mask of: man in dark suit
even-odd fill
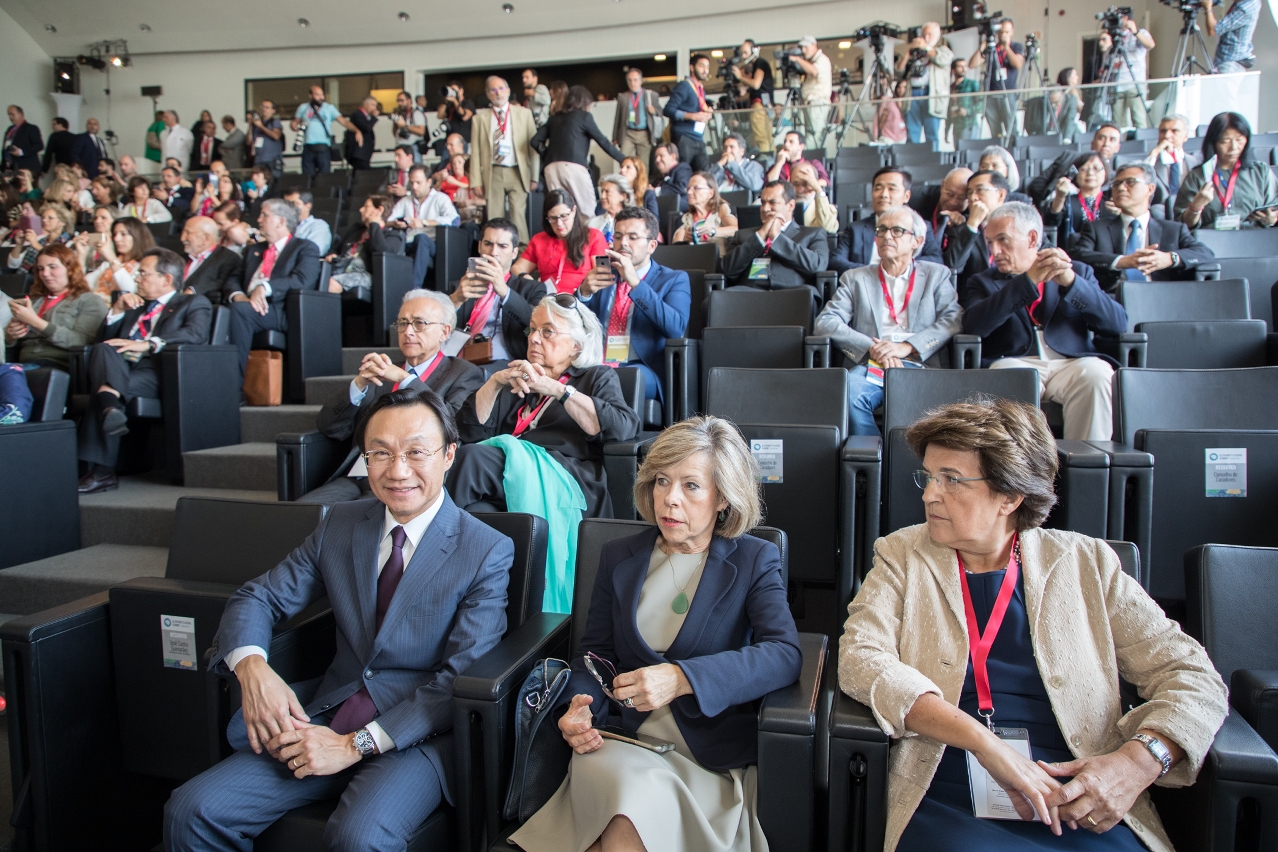
[[[517,225],[507,218],[493,218],[482,224],[476,269],[462,277],[449,297],[457,312],[458,327],[473,338],[481,335],[491,341],[493,361],[498,362],[527,359],[527,334],[533,309],[548,294],[545,283],[529,275],[511,276],[511,267],[518,253],[519,238]]]
[[[86,122],[86,132],[75,136],[73,150],[73,161],[79,163],[84,168],[86,176],[91,179],[95,178],[98,174],[100,161],[109,157],[105,141],[99,136],[100,124],[96,118],[89,118]]]
[[[456,313],[448,297],[435,291],[414,289],[406,293],[397,318],[398,346],[405,359],[399,365],[380,351],[366,354],[353,381],[334,398],[325,404],[317,416],[317,429],[329,438],[341,441],[352,440],[360,416],[366,414],[378,399],[396,390],[408,387],[426,387],[438,394],[454,416],[467,398],[485,382],[484,371],[460,358],[446,356],[441,350],[457,322]],[[358,499],[369,495],[368,471],[356,446],[352,445],[349,454],[326,484],[301,497],[302,502],[325,504]]]
[[[190,205],[195,189],[189,185],[184,185],[181,171],[177,167],[167,166],[162,169],[161,176],[161,181],[153,190],[156,197],[160,198],[172,215],[173,221],[182,222],[190,213]]]
[[[944,264],[957,272],[960,287],[971,277],[990,268],[990,253],[983,230],[989,214],[1004,203],[1009,193],[1009,184],[1000,173],[992,171],[979,171],[969,178],[966,186],[967,214],[950,214],[943,237],[944,247],[942,254]]]
[[[184,272],[184,293],[202,295],[214,305],[229,304],[233,292],[229,284],[230,278],[240,268],[242,258],[230,249],[220,245],[220,230],[214,220],[208,217],[193,216],[184,223],[181,239],[188,258]]]
[[[1196,239],[1192,232],[1181,222],[1156,218],[1151,215],[1151,204],[1158,187],[1153,165],[1146,162],[1136,162],[1123,167],[1115,176],[1111,186],[1111,200],[1121,211],[1121,216],[1103,215],[1093,222],[1085,219],[1072,257],[1093,267],[1097,279],[1108,293],[1117,294],[1122,280],[1191,280],[1196,266],[1214,259],[1214,252]]]
[[[454,678],[497,644],[506,628],[507,587],[515,550],[512,541],[459,509],[441,487],[459,440],[451,413],[433,391],[407,389],[378,398],[356,436],[368,462],[373,499],[334,505],[308,540],[271,570],[245,585],[229,599],[212,645],[211,667],[235,671],[244,703],[227,728],[236,753],[175,790],[165,808],[163,843],[170,852],[249,849],[251,838],[294,807],[340,797],[340,803],[324,830],[325,849],[404,850],[407,839],[443,801],[455,802],[451,728]],[[289,685],[272,669],[267,657],[273,628],[326,595],[336,619],[337,652],[321,680]]]
[[[375,147],[375,127],[379,114],[379,104],[375,97],[369,96],[364,99],[361,106],[351,113],[348,119],[349,124],[344,139],[345,156],[354,170],[366,170],[370,168],[370,163]]]
[[[829,250],[826,232],[822,229],[801,227],[794,221],[795,193],[793,186],[787,181],[774,181],[764,185],[760,199],[762,225],[758,228],[738,230],[731,239],[727,255],[721,264],[729,286],[746,286],[756,289],[771,290],[805,286],[809,287],[818,305],[821,297],[816,288],[815,274],[828,268]]]
[[[664,400],[661,378],[664,374],[666,339],[684,337],[690,312],[691,298],[689,278],[685,271],[666,268],[650,258],[658,245],[659,227],[655,216],[644,208],[626,206],[615,217],[613,244],[607,255],[613,260],[609,269],[592,268],[578,289],[578,297],[598,318],[604,330],[605,362],[612,365],[636,367],[644,374],[646,398]]]
[[[912,177],[909,172],[897,167],[885,167],[874,174],[872,185],[872,205],[875,216],[849,222],[840,233],[836,249],[829,258],[829,268],[840,272],[871,265],[878,260],[875,238],[876,219],[878,215],[886,210],[905,205],[909,202],[912,192]],[[942,253],[939,241],[929,225],[922,250],[917,259],[942,263]]]
[[[1064,438],[1076,440],[1109,440],[1112,431],[1111,378],[1117,363],[1094,347],[1092,335],[1116,336],[1126,331],[1127,317],[1123,307],[1102,292],[1089,267],[1056,248],[1039,249],[1043,227],[1040,213],[1031,205],[1012,201],[993,211],[984,231],[993,256],[993,267],[972,277],[960,289],[960,304],[964,309],[963,332],[982,336],[982,366],[993,368],[1033,368],[1039,373],[1042,399],[1060,402],[1064,409]]]
[[[209,341],[212,307],[203,296],[179,293],[183,280],[183,262],[179,255],[165,248],[152,248],[144,254],[139,266],[137,292],[121,294],[99,328],[95,344],[88,349],[88,387],[94,391],[90,409],[81,421],[78,437],[78,457],[91,466],[79,482],[79,492],[86,495],[118,487],[115,469],[120,437],[129,431],[126,407],[135,396],[155,397],[160,395],[160,379],[156,355],[169,345],[204,344]]]
[[[41,165],[42,171],[49,172],[54,165],[69,165],[75,162],[73,152],[77,136],[69,132],[69,124],[65,118],[55,117],[52,121],[53,132],[49,135]]]
[[[679,149],[672,143],[663,143],[656,146],[653,157],[657,172],[660,178],[654,185],[654,190],[658,196],[673,194],[678,197],[678,209],[685,213],[687,209],[687,185],[694,171],[688,164],[679,161]]]
[[[289,289],[314,289],[318,286],[321,260],[315,244],[308,240],[291,238],[298,222],[298,210],[281,199],[266,199],[257,220],[264,241],[250,245],[245,250],[241,266],[229,279],[231,316],[230,341],[239,350],[241,375],[247,363],[253,336],[259,330],[283,331],[286,327],[285,302]]]
[[[39,153],[45,147],[40,128],[26,121],[23,109],[16,105],[10,105],[7,110],[11,126],[5,130],[0,157],[0,168],[7,170],[28,169],[35,179],[41,174]]]

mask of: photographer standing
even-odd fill
[[[769,110],[773,104],[773,95],[775,82],[770,64],[762,58],[755,42],[747,38],[738,48],[736,61],[730,64],[731,73],[736,80],[746,86],[750,112],[751,133],[755,148],[760,151],[766,151],[772,148],[773,133]]]
[[[823,137],[831,103],[832,83],[832,67],[830,59],[821,50],[814,36],[806,35],[798,42],[802,55],[793,57],[793,61],[800,69],[804,76],[800,92],[803,103],[807,108],[805,112],[809,136],[808,146],[812,148],[823,148]]]
[[[438,117],[448,123],[449,131],[460,135],[466,144],[468,149],[471,141],[472,121],[475,114],[475,105],[473,101],[465,97],[464,88],[459,81],[453,79],[442,91],[445,101],[438,109]]]
[[[396,108],[390,116],[394,129],[396,147],[406,145],[412,148],[414,162],[420,162],[422,153],[421,144],[428,132],[426,113],[416,106],[411,95],[402,90],[396,97]]]
[[[331,126],[334,121],[346,123],[337,108],[326,102],[324,89],[317,84],[310,87],[310,101],[300,106],[290,126],[293,132],[304,132],[304,144],[302,148],[302,172],[307,175],[331,172],[331,147],[334,141]]]
[[[967,60],[961,57],[953,59],[951,66],[950,91],[952,95],[968,95],[964,97],[952,97],[949,102],[948,115],[948,123],[952,133],[952,140],[955,145],[961,140],[973,138],[983,113],[982,98],[971,94],[979,91],[979,83],[967,76]]]
[[[265,165],[271,172],[277,179],[283,172],[283,127],[281,121],[275,116],[276,108],[275,102],[265,98],[259,105],[259,111],[247,113],[246,119],[249,125],[248,132],[248,139],[253,165]]]
[[[1023,44],[1013,41],[1014,23],[1011,18],[1003,18],[995,35],[994,53],[995,67],[986,73],[987,84],[986,92],[998,92],[1016,89],[1019,71],[1023,67],[1025,51]],[[986,98],[986,116],[992,137],[1006,139],[1016,135],[1016,100],[1014,95],[993,95]],[[986,60],[984,45],[973,54],[968,65],[973,69],[984,69]]]
[[[1248,70],[1255,65],[1255,57],[1252,41],[1261,7],[1261,0],[1236,0],[1222,19],[1216,20],[1213,10],[1213,0],[1201,0],[1205,13],[1206,28],[1208,36],[1218,36],[1219,40],[1214,58],[1215,72],[1219,74],[1236,73]]]
[[[1150,33],[1137,25],[1124,8],[1119,14],[1117,28],[1103,30],[1098,39],[1098,47],[1102,52],[1101,67],[1108,70],[1104,79],[1117,85],[1111,86],[1107,94],[1112,107],[1112,120],[1121,128],[1131,127],[1142,128],[1148,127],[1148,112],[1144,99],[1144,82],[1147,78],[1147,54],[1156,45]]]
[[[941,41],[941,29],[939,23],[927,22],[921,28],[920,35],[909,44],[909,51],[898,60],[897,69],[907,74],[911,89],[911,96],[918,99],[911,102],[906,117],[909,143],[939,142],[941,122],[946,114],[948,96],[950,91],[950,71],[953,60],[953,51]]]

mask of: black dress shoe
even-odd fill
[[[129,433],[128,418],[125,410],[119,407],[113,406],[106,409],[102,415],[102,429],[107,436],[119,437]]]
[[[83,495],[96,493],[114,489],[118,487],[118,476],[113,472],[99,472],[91,471],[80,478],[78,485],[78,493]]]

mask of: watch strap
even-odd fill
[[[376,741],[368,728],[364,727],[355,732],[353,745],[358,752],[364,757],[368,757],[377,753]]]
[[[1172,762],[1170,750],[1157,738],[1146,734],[1137,733],[1130,739],[1141,743],[1162,766],[1160,778],[1164,776],[1170,771]]]

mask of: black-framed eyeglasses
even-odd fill
[[[411,320],[399,319],[390,323],[390,328],[403,332],[410,326],[418,333],[424,333],[431,325],[446,325],[438,321],[428,321],[416,319]]]
[[[876,226],[874,230],[876,237],[884,237],[890,234],[893,239],[899,240],[908,234],[913,235],[913,230],[896,226]]]
[[[620,704],[621,700],[614,695],[611,684],[616,676],[616,669],[610,661],[592,652],[588,652],[583,658],[583,662],[587,670],[599,683],[606,697]],[[605,669],[608,675],[608,679],[606,684],[603,676],[600,672],[600,668]]]
[[[951,474],[942,474],[935,477],[924,470],[915,470],[912,475],[914,482],[921,490],[925,490],[930,483],[935,482],[942,493],[948,494],[957,491],[960,483],[985,480],[987,477],[958,477]]]

